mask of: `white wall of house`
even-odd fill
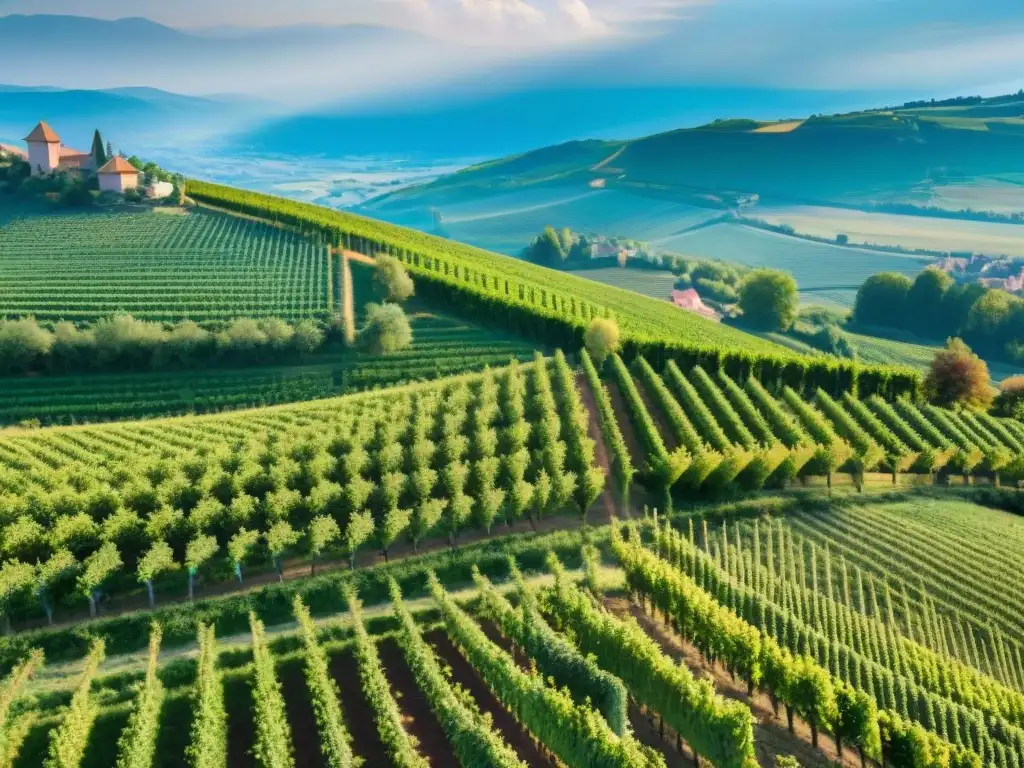
[[[170,182],[158,181],[154,181],[146,190],[146,196],[152,199],[162,199],[170,196],[174,188]]]
[[[33,142],[27,142],[28,147],[29,159],[32,174],[37,175],[49,173],[59,167],[60,159],[60,143]]]
[[[138,174],[121,174],[103,173],[98,175],[100,192],[113,192],[122,194],[129,189],[137,188],[139,184],[139,178]]]

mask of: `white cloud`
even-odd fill
[[[470,18],[482,21],[487,24],[508,25],[515,27],[531,26],[543,24],[546,19],[544,13],[524,0],[460,0],[460,6]]]

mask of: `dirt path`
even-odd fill
[[[341,248],[332,248],[330,252],[347,257],[350,261],[371,266],[375,264],[375,260],[371,257],[361,253]]]
[[[600,427],[597,406],[594,394],[590,387],[585,374],[579,372],[576,382],[583,402],[588,412],[588,434],[595,443],[595,457],[598,465],[605,474],[607,479],[601,495],[596,503],[601,511],[602,522],[606,522],[616,515],[616,505],[613,488],[615,483],[611,469],[611,462],[608,452]]]
[[[666,447],[670,452],[676,450],[679,446],[679,442],[674,432],[669,425],[668,421],[660,405],[648,392],[642,381],[635,379],[635,384],[640,396],[657,427],[660,435]]]
[[[406,730],[417,740],[419,753],[429,760],[430,764],[437,767],[457,765],[457,761],[443,729],[417,685],[401,649],[393,639],[388,639],[378,645],[382,665],[405,719]],[[377,764],[368,762],[367,767]]]
[[[433,645],[440,659],[452,668],[452,680],[467,690],[482,712],[491,714],[495,728],[501,732],[505,740],[526,763],[531,768],[554,768],[554,764],[543,755],[528,732],[520,726],[513,716],[497,699],[475,670],[462,655],[444,632],[438,629],[425,637]]]
[[[666,654],[678,661],[683,661],[696,677],[710,679],[719,693],[726,697],[743,702],[750,707],[755,717],[754,735],[756,755],[759,765],[765,768],[774,768],[776,755],[794,755],[802,766],[833,768],[838,763],[846,768],[859,768],[860,764],[853,750],[845,750],[843,760],[839,761],[834,743],[824,732],[819,732],[819,748],[815,749],[811,744],[810,727],[799,719],[795,719],[795,734],[790,734],[787,728],[784,709],[780,707],[780,717],[775,716],[768,696],[757,691],[752,698],[747,696],[745,683],[733,679],[722,667],[710,665],[697,649],[647,614],[638,605],[623,598],[605,598],[605,604],[616,616],[632,615],[649,636],[657,642]]]
[[[687,751],[681,754],[675,747],[675,734],[669,729],[664,729],[660,734],[654,719],[645,715],[636,704],[630,703],[628,714],[634,737],[641,743],[657,750],[665,759],[667,768],[693,768],[692,753]],[[519,667],[525,671],[532,670],[532,662],[522,651],[514,647],[512,642],[504,636],[495,624],[489,620],[477,618],[477,622],[491,641],[513,656]]]
[[[351,649],[347,649],[343,653],[330,655],[330,671],[339,688],[342,711],[346,726],[353,739],[352,748],[356,756],[363,759],[365,766],[386,766],[392,764],[378,733],[373,711],[363,695],[357,660]],[[300,762],[296,762],[302,768],[306,767]]]
[[[573,509],[566,512],[539,520],[534,530],[528,520],[515,520],[510,528],[497,523],[490,533],[475,529],[463,532],[455,542],[460,547],[518,533],[544,533],[562,530],[576,530],[579,526],[579,516]],[[225,597],[252,592],[282,580],[270,566],[246,570],[244,582],[240,584],[235,580],[218,581],[197,585],[195,592],[196,600]],[[136,593],[115,596],[101,603],[100,618],[107,619],[125,614],[149,612],[148,598],[144,590]],[[86,606],[77,609],[60,611],[53,627],[47,627],[44,618],[14,624],[15,633],[36,629],[56,630],[91,620]],[[448,549],[448,541],[443,537],[436,537],[421,544],[418,552],[414,552],[411,544],[404,542],[394,545],[389,551],[389,562]],[[294,558],[283,562],[283,582],[311,577],[310,561],[306,558]],[[383,555],[377,551],[365,551],[358,554],[356,568],[369,568],[385,562]],[[173,594],[158,594],[157,610],[176,604],[188,602],[184,587]],[[348,561],[343,558],[317,562],[316,575],[348,569]]]
[[[616,381],[607,381],[606,385],[616,419],[619,424],[622,435],[634,467],[639,468],[646,466],[646,453],[639,441],[634,430],[632,422],[629,416],[629,410]]]
[[[227,719],[228,765],[234,768],[255,768],[256,763],[252,751],[255,740],[255,728],[250,678],[234,676],[227,679],[224,685]]]
[[[320,732],[311,703],[310,693],[306,683],[302,661],[293,661],[278,670],[286,706],[287,718],[290,725],[296,765],[305,768],[327,768],[322,752]]]

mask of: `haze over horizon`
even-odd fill
[[[580,86],[669,86],[891,92],[941,97],[965,93],[988,95],[1024,87],[1024,5],[1014,0],[989,0],[983,4],[955,0],[781,0],[767,4],[758,0],[451,0],[295,0],[285,5],[267,0],[222,0],[215,4],[191,0],[170,4],[139,0],[0,0],[0,15],[66,14],[107,20],[139,17],[183,31],[204,55],[216,55],[217,68],[175,66],[158,49],[132,66],[114,66],[101,57],[65,61],[48,49],[46,33],[35,40],[37,53],[23,49],[17,62],[5,60],[1,80],[4,84],[82,88],[149,86],[191,95],[228,92],[256,95],[304,107],[368,98],[399,97],[445,81],[487,92],[524,83],[570,83]],[[373,25],[387,30],[355,30],[350,25]]]

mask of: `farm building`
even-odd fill
[[[163,199],[168,197],[172,194],[174,187],[173,183],[162,181],[154,181],[146,187],[145,192],[147,198],[154,199]]]
[[[121,194],[130,189],[136,189],[139,185],[139,171],[121,156],[115,156],[97,171],[100,192],[113,192]]]
[[[60,170],[94,170],[93,155],[64,146],[56,132],[42,120],[25,139],[28,148],[27,157],[33,175],[43,175]]]
[[[673,290],[671,296],[672,301],[676,306],[686,310],[714,320],[720,320],[721,316],[716,311],[705,305],[694,288],[690,288],[684,291]]]

